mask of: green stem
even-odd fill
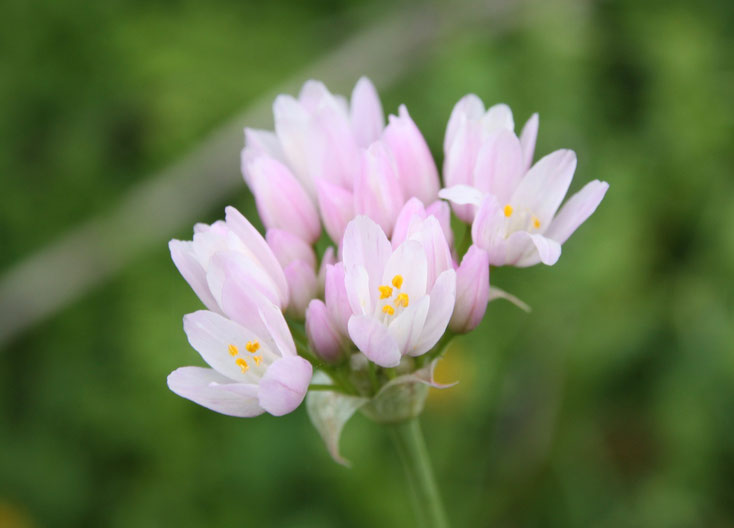
[[[401,459],[411,490],[411,495],[418,526],[429,528],[448,528],[448,523],[431,465],[429,456],[417,417],[406,421],[388,426],[392,438]]]

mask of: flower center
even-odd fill
[[[515,214],[515,210],[512,205],[508,204],[504,206],[503,212],[508,221],[506,224],[506,237],[517,231],[529,231],[533,229],[537,230],[540,229],[541,225],[540,219],[535,215],[526,211],[521,210],[519,213]]]
[[[239,348],[233,344],[228,344],[228,351],[231,356],[235,358],[235,364],[240,367],[242,374],[246,373],[250,367],[246,359],[246,358],[240,356]],[[254,355],[261,348],[258,340],[254,341],[248,341],[245,346],[246,351],[253,354],[250,358],[258,367],[261,364],[263,359],[261,355]]]
[[[381,308],[382,313],[391,316],[395,314],[397,308],[403,307],[404,308],[409,305],[409,296],[407,293],[399,292],[395,296],[393,301],[393,295],[395,290],[399,291],[403,284],[404,280],[402,276],[398,274],[393,277],[391,281],[392,286],[386,285],[382,285],[378,286],[380,300],[388,300]]]

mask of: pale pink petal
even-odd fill
[[[609,187],[609,183],[595,180],[585,185],[582,189],[571,197],[562,207],[551,223],[548,229],[544,234],[545,236],[563,244],[570,236],[596,209],[605,195]]]
[[[371,81],[366,77],[361,77],[356,84],[351,95],[351,106],[350,111],[352,131],[360,147],[366,147],[379,138],[384,128],[384,115],[379,97],[375,88]]]
[[[309,264],[300,260],[296,260],[285,267],[284,271],[289,287],[290,298],[288,308],[288,313],[298,319],[302,319],[309,302],[318,295],[318,280],[314,268]]]
[[[346,229],[343,241],[342,254],[345,269],[347,273],[351,267],[362,266],[366,269],[369,280],[370,291],[376,291],[383,274],[384,269],[388,259],[392,253],[392,247],[383,230],[372,220],[365,216],[358,216],[349,223]]]
[[[317,194],[319,206],[325,229],[335,244],[340,244],[347,225],[355,216],[354,207],[354,196],[352,192],[339,186],[321,180],[317,182]]]
[[[318,356],[328,362],[336,362],[343,356],[342,347],[342,338],[340,334],[333,326],[330,315],[324,302],[318,299],[315,299],[310,302],[306,311],[306,321],[305,326],[308,339],[311,346]]]
[[[385,326],[370,316],[362,315],[355,315],[350,318],[348,326],[349,334],[352,340],[362,353],[369,359],[380,366],[387,367],[395,367],[400,363],[401,353],[395,340]]]
[[[501,129],[492,134],[482,145],[479,151],[474,171],[474,186],[484,193],[491,193],[502,203],[508,203],[524,172],[522,152],[520,141],[511,131]]]
[[[191,345],[211,367],[221,374],[235,381],[250,382],[254,379],[252,373],[243,373],[229,352],[229,345],[233,345],[241,350],[245,350],[247,341],[262,341],[260,337],[238,324],[216,313],[207,311],[198,311],[184,316],[184,329]]]
[[[544,157],[533,166],[521,181],[509,202],[519,211],[525,211],[536,216],[540,223],[540,230],[546,230],[566,193],[573,177],[577,162],[575,153],[570,150],[558,150]]]
[[[403,309],[388,325],[388,329],[395,340],[399,349],[403,355],[412,353],[418,343],[424,329],[425,324],[430,304],[430,299],[427,295],[415,302],[410,303],[408,307]]]
[[[267,333],[275,344],[273,352],[278,354],[282,357],[295,356],[297,353],[295,344],[290,330],[282,312],[273,303],[260,303],[258,306],[258,314],[263,324],[267,330]]]
[[[226,250],[228,251],[219,251],[212,256],[207,273],[207,280],[210,290],[221,306],[225,280],[227,276],[235,277],[241,282],[256,290],[272,302],[284,308],[278,289],[272,280],[272,275],[265,270],[259,263],[242,252]],[[286,300],[288,294],[286,290]]]
[[[456,204],[462,205],[467,204],[475,206],[480,206],[486,194],[474,187],[462,184],[442,189],[439,193],[440,198],[451,201]]]
[[[316,256],[312,247],[301,238],[291,232],[279,229],[269,229],[266,233],[266,241],[282,267],[286,266],[295,260],[300,260],[306,263],[314,269],[316,266]]]
[[[225,209],[227,226],[233,231],[252,252],[262,266],[269,274],[277,289],[278,295],[283,306],[287,304],[288,298],[288,289],[284,274],[275,256],[260,233],[252,226],[246,218],[239,213],[235,208],[230,206]]]
[[[346,287],[345,279],[345,273],[343,263],[327,266],[324,293],[324,300],[331,319],[340,333],[345,336],[347,335],[347,324],[352,312]]]
[[[448,153],[456,137],[459,127],[466,122],[480,119],[484,113],[484,105],[480,98],[474,94],[468,94],[458,101],[452,110],[447,126],[444,141],[444,154]]]
[[[206,273],[196,257],[193,247],[193,243],[189,241],[170,240],[169,247],[173,261],[180,273],[189,284],[195,293],[208,309],[216,312],[220,311],[220,307],[210,291],[206,277]]]
[[[391,239],[393,248],[398,247],[408,236],[412,231],[413,223],[422,221],[426,216],[426,210],[422,202],[417,198],[413,197],[406,202],[399,213],[394,226]]]
[[[524,165],[524,170],[526,171],[531,167],[535,149],[539,123],[539,117],[537,113],[534,113],[527,121],[522,130],[520,137],[520,142],[522,146]]]
[[[456,284],[456,299],[454,311],[450,321],[451,330],[458,333],[463,333],[473,330],[481,321],[486,311],[489,298],[490,287],[489,282],[489,254],[475,245],[472,245],[464,256],[457,271]]]
[[[514,232],[507,240],[506,259],[506,264],[522,267],[528,267],[536,264],[540,262],[547,265],[554,265],[558,260],[561,253],[561,245],[555,241],[538,234],[533,234],[523,231]]]
[[[454,310],[456,295],[456,272],[453,270],[447,270],[440,275],[430,293],[430,305],[423,331],[421,337],[410,355],[417,356],[424,354],[434,347],[438,341],[445,332]]]
[[[451,210],[449,204],[441,200],[437,200],[426,207],[425,211],[427,216],[434,216],[439,222],[449,247],[453,247],[453,232],[451,226]]]
[[[276,361],[269,366],[260,383],[258,396],[260,406],[273,416],[281,416],[291,412],[299,406],[305,397],[312,375],[312,366],[308,361],[298,356],[289,356]]]
[[[377,223],[388,236],[391,234],[394,223],[404,203],[403,192],[400,185],[394,160],[383,142],[375,142],[362,154],[361,168],[354,182],[354,196],[355,212],[369,217]]]
[[[420,230],[410,236],[411,239],[419,241],[423,246],[427,264],[426,291],[430,291],[438,275],[444,271],[453,268],[453,260],[449,246],[447,242],[442,228],[437,218],[433,216],[429,216],[421,223]]]
[[[357,314],[365,314],[372,313],[374,303],[378,296],[373,292],[377,289],[370,287],[370,278],[366,269],[362,266],[353,266],[345,270],[345,286],[349,303],[350,309],[347,313],[350,317],[352,313]]]
[[[268,156],[285,163],[285,157],[275,132],[248,128],[244,128],[245,142],[245,146],[241,152],[241,168],[243,176],[247,184],[251,185],[247,167],[253,160],[263,155]]]
[[[481,119],[481,127],[487,135],[502,129],[510,131],[514,131],[514,121],[511,109],[508,105],[501,103],[502,104],[497,104],[489,108],[486,113]]]
[[[314,130],[312,119],[308,112],[299,101],[288,95],[279,95],[275,100],[273,107],[275,130],[285,155],[296,176],[310,195],[315,196],[314,175],[319,168],[313,154],[323,152],[325,148],[325,139],[321,133]]]
[[[493,250],[504,242],[504,233],[503,229],[504,217],[502,208],[496,198],[491,195],[487,195],[478,209],[475,220],[472,225],[472,239],[474,243],[481,248],[489,252],[490,256],[490,263],[498,265],[493,258]]]
[[[399,117],[389,115],[389,125],[385,129],[383,139],[395,158],[399,180],[405,197],[416,197],[425,203],[430,203],[436,199],[440,184],[436,166],[429,148],[420,131],[410,116],[405,105],[400,105],[399,110]]]
[[[234,383],[229,379],[221,375],[212,369],[191,366],[177,369],[168,375],[167,384],[171,391],[180,396],[221,414],[238,417],[252,417],[260,415],[265,411],[258,405],[257,394],[257,385],[251,384]],[[237,390],[232,390],[235,385]]]
[[[318,213],[314,204],[308,194],[286,166],[272,158],[261,156],[252,161],[248,167],[250,186],[254,196],[259,214],[266,228],[276,228],[286,230],[293,233],[309,243],[315,242],[321,234],[321,227]]]

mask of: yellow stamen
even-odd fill
[[[392,296],[393,290],[390,286],[388,286],[382,285],[384,286],[379,286],[378,288],[380,292],[380,299],[384,299],[388,298]]]
[[[252,358],[257,366],[259,366],[260,365],[262,361],[262,357],[258,355],[254,355],[256,356],[252,356]]]
[[[509,217],[511,216],[513,212],[513,207],[509,204],[504,207],[504,215],[505,217]]]
[[[403,307],[407,307],[409,304],[409,297],[408,295],[404,293],[400,293],[396,298],[395,303],[396,307],[402,304]]]
[[[400,289],[403,283],[403,277],[400,275],[395,275],[392,280],[392,284],[398,289]]]
[[[387,313],[389,315],[393,315],[395,312],[394,308],[388,304],[385,304],[382,309],[383,313]]]
[[[541,225],[541,223],[539,219],[534,215],[531,216],[533,217],[531,217],[533,225],[535,229],[539,229]]]
[[[237,358],[236,363],[241,369],[241,371],[243,374],[247,372],[249,368],[249,366],[246,361],[245,359],[240,357],[241,358]]]
[[[246,349],[248,352],[253,353],[257,351],[260,347],[259,341],[255,340],[257,341],[248,341],[246,344]]]
[[[238,347],[233,344],[229,344],[228,347],[229,354],[234,357],[235,355],[236,357],[239,353]]]

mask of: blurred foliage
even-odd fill
[[[572,191],[596,177],[612,185],[598,212],[569,241],[557,266],[493,270],[491,280],[534,306],[530,316],[501,301],[492,304],[479,331],[456,341],[440,370],[444,380],[460,379],[458,387],[432,394],[423,424],[454,526],[734,527],[734,178],[734,5],[730,2],[569,2],[535,2],[517,9],[504,27],[471,28],[448,36],[428,64],[382,93],[387,112],[405,102],[440,160],[443,129],[454,102],[471,91],[490,103],[507,101],[520,124],[535,110],[541,114],[538,154],[566,146],[577,150],[580,161]],[[350,471],[331,462],[302,409],[280,419],[239,420],[218,415],[174,396],[165,386],[165,376],[178,365],[199,363],[181,330],[181,315],[200,306],[170,262],[164,239],[159,250],[0,352],[0,526],[255,526],[334,527],[407,526],[412,518],[398,462],[383,431],[359,416],[347,427],[342,448],[354,465]],[[112,206],[127,188],[186,153],[208,132],[274,84],[337,45],[356,28],[381,19],[386,2],[358,12],[340,2],[31,2],[8,0],[0,24],[0,204],[1,270],[85,219]],[[229,201],[255,214],[245,187]],[[223,205],[202,221],[221,217]]]

